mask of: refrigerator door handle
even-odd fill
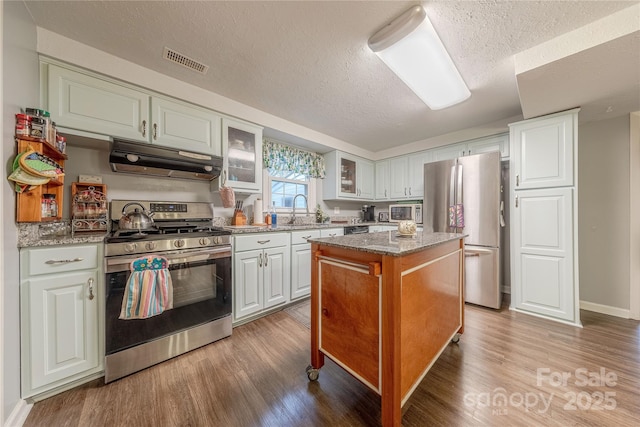
[[[493,251],[485,249],[465,249],[465,257],[478,257],[482,255],[486,255],[493,254]]]
[[[451,168],[450,177],[449,198],[448,205],[451,206],[455,204],[456,202],[455,190],[456,170],[457,166],[453,165]]]
[[[463,202],[463,165],[458,163],[457,168],[458,168],[457,177],[456,200],[456,205],[461,205]]]

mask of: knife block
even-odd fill
[[[238,211],[235,211],[233,216],[232,219],[232,225],[246,225],[246,215],[240,210],[236,210]]]

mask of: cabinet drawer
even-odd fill
[[[289,233],[283,232],[282,233],[276,232],[265,233],[242,236],[236,236],[234,250],[237,252],[241,251],[261,249],[282,246],[288,246],[290,238]]]
[[[309,229],[307,230],[303,230],[291,232],[291,243],[292,245],[309,243],[307,241],[308,238],[320,238],[320,230],[316,229]]]
[[[71,271],[87,269],[94,269],[98,268],[99,262],[97,245],[88,245],[86,246],[66,246],[29,249],[24,251],[26,258],[26,275],[31,276],[45,274],[52,274]]]

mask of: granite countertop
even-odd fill
[[[73,237],[72,234],[39,236],[23,235],[19,235],[18,244],[18,248],[27,247],[53,246],[58,245],[88,244],[103,243],[106,235],[104,232],[94,232],[90,233],[76,232]]]
[[[310,238],[309,242],[372,253],[394,256],[402,256],[429,248],[447,242],[465,237],[465,234],[451,233],[430,233],[419,231],[414,236],[401,236],[396,230],[371,233],[357,234],[342,236],[338,236],[327,238]]]
[[[224,229],[232,232],[232,234],[259,233],[262,232],[287,232],[300,230],[315,229],[340,228],[350,225],[351,224],[335,223],[311,223],[307,224],[287,224],[267,225],[253,225],[231,226],[223,226]]]

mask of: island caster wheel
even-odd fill
[[[319,370],[314,368],[310,365],[306,368],[306,371],[308,378],[310,381],[314,381],[318,380],[319,376]]]
[[[460,340],[461,334],[457,333],[458,334],[455,334],[453,338],[451,340],[452,343],[458,343]]]

